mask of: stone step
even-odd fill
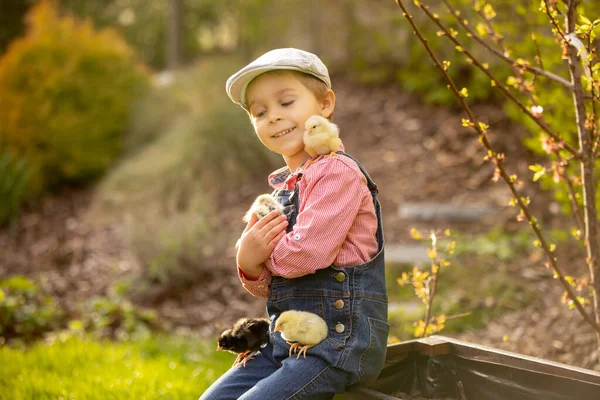
[[[447,204],[425,203],[404,203],[399,206],[398,212],[401,217],[405,219],[421,221],[446,220],[465,222],[479,220],[484,217],[500,214],[500,209],[489,206],[467,206]]]

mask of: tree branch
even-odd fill
[[[455,45],[459,47],[472,62],[476,66],[493,81],[498,88],[510,99],[545,132],[556,140],[560,146],[569,152],[576,158],[580,158],[579,152],[553,131],[544,120],[535,116],[502,84],[490,73],[488,69],[481,64],[469,51],[465,49],[462,45],[439,21],[439,17],[433,15],[428,9],[429,7],[420,3],[419,7],[445,34]]]
[[[492,47],[467,25],[464,22],[457,13],[455,9],[449,4],[447,0],[442,0],[450,12],[456,19],[459,24],[479,43],[485,48],[492,53],[504,61],[512,65],[517,61],[507,56],[503,53]],[[535,74],[544,76],[549,79],[562,85],[572,91],[572,84],[567,80],[555,74],[532,66],[528,64],[522,67]]]

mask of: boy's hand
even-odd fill
[[[248,278],[255,279],[259,276],[262,271],[262,264],[268,259],[279,240],[286,234],[286,228],[288,224],[286,215],[280,215],[279,211],[275,210],[270,213],[259,221],[254,213],[236,245],[237,253],[237,263],[240,268]]]

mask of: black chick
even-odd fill
[[[232,328],[225,331],[219,336],[217,350],[224,350],[229,351],[238,355],[233,365],[236,366],[241,364],[245,367],[248,360],[252,359],[259,349],[269,341],[269,327],[270,323],[269,319],[263,318],[242,318],[236,322]]]

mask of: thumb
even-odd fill
[[[243,232],[245,233],[249,231],[256,223],[258,220],[256,213],[252,213],[252,214]]]

